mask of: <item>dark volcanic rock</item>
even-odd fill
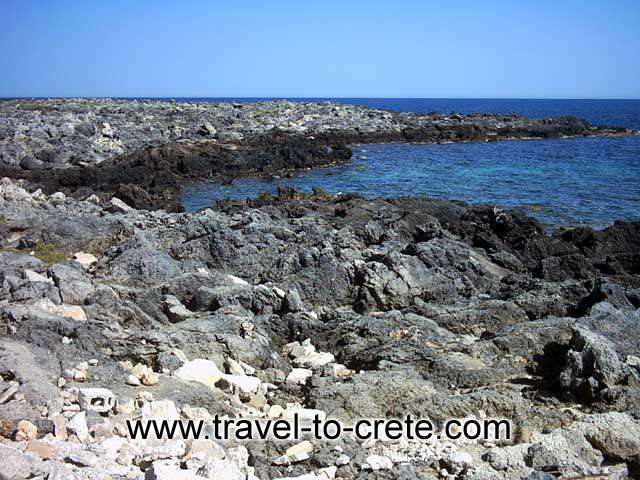
[[[571,478],[632,473],[640,456],[640,352],[636,335],[640,314],[640,222],[619,222],[601,231],[581,227],[548,235],[537,221],[518,212],[421,197],[374,199],[316,191],[310,195],[286,188],[250,201],[228,201],[194,214],[163,212],[180,209],[178,183],[190,178],[227,178],[248,174],[268,174],[346,161],[349,142],[393,140],[458,141],[527,136],[580,135],[594,132],[588,124],[571,118],[540,122],[513,116],[412,115],[325,104],[196,105],[83,101],[11,101],[0,105],[5,124],[31,127],[28,146],[0,125],[0,154],[8,174],[25,180],[0,179],[0,433],[13,461],[0,464],[0,478],[16,471],[69,478],[173,478],[183,474],[195,478],[288,478],[432,478],[494,479],[544,478],[548,472]],[[428,417],[440,425],[450,417],[505,417],[513,422],[513,438],[507,442],[393,442],[317,441],[300,456],[284,456],[289,443],[269,442],[228,443],[137,440],[126,438],[125,420],[154,417],[209,419],[213,416],[275,418],[314,414],[312,409],[347,422],[359,417]],[[41,460],[24,449],[34,449],[56,460]]]

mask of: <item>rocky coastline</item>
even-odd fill
[[[548,234],[536,220],[519,212],[422,197],[370,199],[354,195],[332,195],[319,189],[308,195],[288,188],[247,201],[227,201],[196,213],[180,213],[179,183],[185,178],[231,178],[249,173],[274,174],[349,160],[349,143],[385,141],[454,141],[630,134],[628,130],[595,128],[578,119],[530,120],[519,116],[402,114],[348,106],[275,102],[253,105],[210,105],[102,100],[0,101],[0,230],[0,478],[310,480],[353,479],[474,479],[639,478],[640,462],[640,222],[620,221],[601,231],[580,227]],[[515,434],[508,443],[453,440],[361,442],[346,436],[338,441],[216,443],[210,440],[130,439],[125,422],[131,419],[186,419],[210,421],[213,415],[267,419],[288,418],[295,413],[341,419],[417,416],[440,424],[449,418],[510,418]]]
[[[106,197],[115,195],[136,208],[181,211],[179,184],[188,178],[230,181],[239,176],[251,174],[272,175],[348,161],[352,155],[348,145],[356,143],[411,142],[438,143],[553,138],[598,135],[614,136],[636,134],[633,130],[614,127],[595,127],[583,120],[573,117],[531,119],[517,115],[405,113],[371,109],[366,107],[331,103],[305,103],[278,101],[245,104],[72,99],[52,100],[25,100],[0,101],[0,176],[29,179],[49,193],[60,191],[81,199],[95,193]]]

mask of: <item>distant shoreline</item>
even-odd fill
[[[185,178],[226,180],[251,174],[272,175],[343,162],[350,158],[349,144],[398,142],[411,143],[450,143],[476,141],[489,142],[514,139],[553,138],[599,135],[612,136],[633,134],[632,129],[596,127],[584,120],[569,116],[535,119],[520,115],[494,114],[451,114],[402,112],[342,103],[323,102],[197,103],[182,102],[111,100],[59,100],[17,100],[0,104],[0,122],[5,123],[0,144],[0,166],[6,176],[31,179],[48,192],[62,190],[69,194],[89,189],[98,194],[117,195],[136,208],[182,210],[179,185]]]

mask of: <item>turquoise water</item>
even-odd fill
[[[478,204],[490,204],[508,208],[522,208],[549,225],[572,225],[580,223],[602,228],[617,219],[640,219],[640,136],[619,138],[586,138],[433,145],[395,144],[353,146],[354,158],[348,164],[304,172],[291,178],[270,180],[255,178],[237,179],[231,186],[205,182],[185,185],[183,189],[183,203],[188,212],[207,207],[224,198],[252,198],[265,191],[276,192],[279,185],[287,185],[306,191],[318,186],[332,193],[356,192],[371,197],[391,197],[422,194],[438,198],[455,199]],[[481,111],[501,113],[512,112],[538,117],[571,114],[579,115],[595,123],[640,128],[640,101],[582,100],[455,100],[355,99],[352,103],[362,103],[377,107],[424,111],[451,109],[462,112]]]

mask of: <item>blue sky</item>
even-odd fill
[[[2,27],[0,31],[0,96],[252,96],[373,97],[640,98],[640,1],[545,0],[527,1],[381,1],[371,0],[279,1],[113,0],[1,0]]]

